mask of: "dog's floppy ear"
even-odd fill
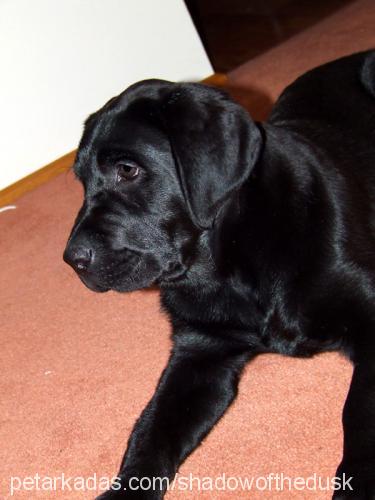
[[[188,84],[176,84],[164,94],[162,105],[162,117],[171,145],[179,173],[182,189],[193,219],[200,228],[211,228],[217,213],[222,205],[235,190],[239,188],[249,175],[259,155],[261,147],[261,133],[246,111],[227,96],[224,92],[204,85],[192,83]]]

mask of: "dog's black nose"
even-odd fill
[[[72,266],[77,272],[84,271],[88,270],[92,262],[93,258],[93,251],[90,249],[82,246],[76,247],[70,247],[68,246],[65,251],[63,257],[66,263]]]

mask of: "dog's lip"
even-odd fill
[[[187,267],[180,263],[170,263],[167,269],[164,269],[157,280],[157,282],[161,284],[164,283],[171,283],[176,281],[184,276],[188,270]]]
[[[96,292],[103,293],[112,290],[116,291],[121,288],[121,285],[116,285],[115,281],[111,286],[100,284],[100,276],[97,282],[97,276],[95,270],[88,270],[84,269],[75,271],[84,285],[91,290]],[[137,252],[126,247],[126,250],[140,257],[140,252]],[[137,269],[141,261],[139,258],[135,266],[133,266],[132,270]],[[122,273],[120,272],[117,276],[117,278],[121,277]],[[124,270],[129,273],[128,269]]]

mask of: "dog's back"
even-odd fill
[[[300,131],[302,121],[317,134],[321,137],[324,133],[330,136],[333,130],[334,135],[341,134],[350,141],[353,129],[356,128],[356,141],[358,137],[358,130],[363,129],[364,145],[369,144],[369,135],[375,137],[375,100],[375,51],[371,50],[344,57],[316,68],[306,73],[286,88],[274,106],[269,123],[293,128],[293,124],[298,120],[298,127]]]
[[[321,156],[324,160],[321,165],[322,169],[336,177],[336,185],[344,186],[341,199],[347,198],[347,208],[348,217],[352,211],[364,214],[356,220],[355,232],[360,232],[370,243],[375,241],[375,65],[375,51],[373,50],[344,57],[314,69],[303,75],[285,89],[276,103],[268,123],[272,126],[286,130],[311,144],[317,157]],[[359,225],[359,219],[364,223]]]

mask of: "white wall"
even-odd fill
[[[45,165],[76,147],[82,130],[82,123],[86,116],[131,83],[144,78],[155,77],[173,80],[200,79],[210,75],[212,69],[184,4],[182,0],[0,0],[0,189]]]

